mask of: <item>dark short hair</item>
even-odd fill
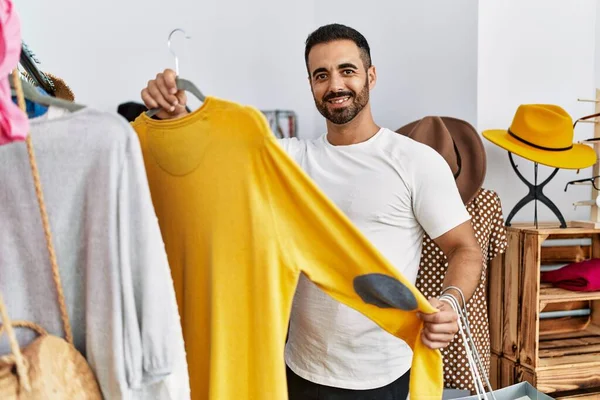
[[[350,27],[340,24],[335,23],[322,26],[310,34],[306,40],[305,49],[305,63],[308,70],[308,58],[311,48],[318,44],[327,43],[338,40],[350,40],[354,42],[360,50],[361,58],[366,70],[371,66],[371,60],[370,47],[365,37],[358,31]]]

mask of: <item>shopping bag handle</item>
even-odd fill
[[[487,386],[492,399],[496,400],[490,382],[471,334],[468,319],[468,313],[465,298],[461,289],[455,286],[449,286],[443,290],[439,300],[448,303],[458,315],[457,321],[459,329],[459,334],[464,346],[469,368],[471,373],[478,400],[481,398],[488,400],[488,395],[484,387]],[[459,301],[455,296],[447,292],[451,289],[457,291],[460,295],[463,307],[461,307]],[[482,376],[485,381],[485,386],[482,379]]]

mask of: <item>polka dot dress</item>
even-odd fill
[[[507,244],[507,240],[500,200],[494,191],[481,189],[474,199],[466,206],[471,217],[476,237],[482,249],[483,263],[482,278],[474,294],[467,305],[469,324],[474,341],[488,374],[490,367],[490,347],[487,298],[486,300],[487,272],[488,263],[497,255],[505,251]],[[443,281],[448,266],[445,256],[433,241],[425,234],[418,277],[415,285],[427,298],[439,296],[442,289]],[[450,388],[475,391],[462,342],[457,336],[442,352],[444,363],[444,384],[446,388]]]

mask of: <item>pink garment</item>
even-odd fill
[[[593,259],[574,263],[565,266],[557,270],[544,272],[541,273],[541,282],[553,283],[554,286],[569,290],[578,291],[600,291],[600,259]]]
[[[11,72],[17,65],[19,61],[21,46],[21,33],[20,20],[11,0],[0,0],[0,145],[25,139],[29,128],[27,116],[12,100],[9,81]]]

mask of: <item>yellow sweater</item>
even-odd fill
[[[152,120],[143,114],[132,124],[140,139],[153,200],[171,266],[185,338],[193,399],[234,400],[282,400],[287,398],[286,377],[283,353],[291,305],[297,281],[301,272],[335,299],[363,313],[389,332],[403,339],[414,351],[410,387],[411,399],[441,399],[443,385],[442,360],[439,351],[427,348],[421,341],[422,322],[416,316],[417,309],[428,314],[436,311],[420,293],[376,250],[281,148],[270,131],[266,120],[258,110],[209,96],[200,108],[182,119],[167,121]]]

